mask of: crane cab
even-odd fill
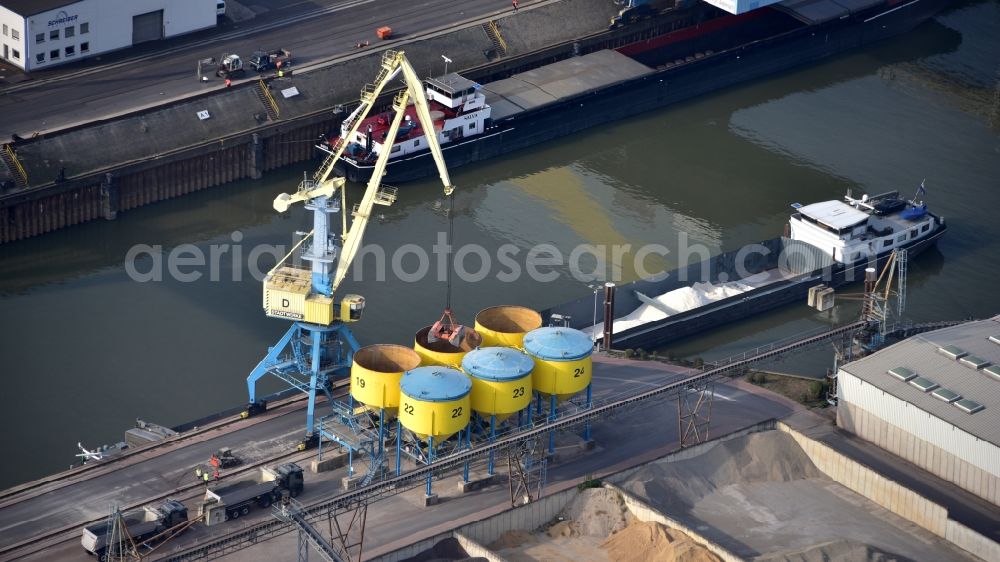
[[[365,298],[355,294],[344,294],[337,303],[333,298],[312,291],[311,270],[288,266],[282,266],[270,273],[264,280],[263,307],[267,316],[302,321],[307,323],[327,326],[335,321],[352,322],[360,320],[365,306]]]

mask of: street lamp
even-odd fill
[[[594,344],[595,350],[599,351],[600,347],[597,341],[596,321],[598,305],[598,295],[601,289],[600,285],[587,285],[592,290],[594,297],[593,322],[592,327],[592,337]]]

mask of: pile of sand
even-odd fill
[[[892,561],[907,562],[911,559],[902,556],[882,551],[872,546],[847,540],[838,540],[821,543],[802,550],[790,552],[772,553],[755,558],[755,562],[887,562]]]
[[[609,558],[618,562],[721,562],[717,556],[682,532],[654,522],[643,522],[633,518],[625,529],[616,533],[603,542],[601,547],[606,550]]]
[[[491,550],[500,551],[503,557],[511,561],[546,560],[570,560],[577,562],[604,560],[619,562],[720,562],[716,556],[683,533],[656,523],[641,522],[628,512],[620,495],[605,488],[589,488],[581,491],[563,510],[555,521],[533,533],[520,530],[509,531],[488,546]]]
[[[663,513],[686,513],[702,498],[721,488],[735,484],[747,484],[763,482],[781,482],[824,477],[792,438],[783,432],[767,431],[735,438],[716,444],[697,457],[683,460],[654,462],[642,467],[628,477],[621,487],[647,502]]]
[[[431,548],[413,557],[402,562],[488,562],[488,559],[480,557],[471,557],[467,552],[455,538],[447,538],[438,542]]]
[[[558,530],[556,535],[551,534],[552,529],[549,529],[550,536],[588,536],[602,538],[606,537],[625,528],[627,524],[627,511],[621,497],[613,491],[603,488],[589,488],[581,491],[564,509],[561,514],[562,523],[566,523],[563,530]],[[553,529],[561,524],[556,523]]]

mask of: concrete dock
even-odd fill
[[[17,501],[6,500],[0,507],[0,533],[4,545],[26,544],[27,548],[2,552],[2,558],[22,557],[32,553],[39,558],[84,557],[78,543],[80,526],[106,516],[111,500],[130,507],[170,493],[193,506],[202,489],[194,483],[193,469],[219,447],[228,446],[239,452],[248,449],[250,461],[290,451],[303,434],[304,411],[290,407],[287,412],[272,412],[269,419],[255,423],[253,418],[226,426],[225,431],[127,464],[118,470],[80,478],[71,478]],[[651,409],[626,418],[595,422],[593,432],[597,444],[594,450],[582,455],[575,444],[571,447],[572,459],[549,470],[549,483],[574,482],[585,475],[623,468],[643,459],[649,460],[677,447],[676,402],[656,401]],[[492,486],[469,496],[473,501],[451,502],[426,510],[406,495],[374,504],[369,514],[370,545],[389,545],[462,516],[474,517],[485,508],[510,504],[506,484]],[[595,399],[636,393],[683,377],[689,370],[658,363],[599,358],[595,362]],[[726,431],[791,413],[793,405],[777,397],[754,394],[730,385],[718,386],[712,417],[713,431]],[[306,476],[306,490],[299,499],[306,503],[339,493],[343,470]],[[160,548],[165,552],[189,547],[213,535],[200,525]],[[435,487],[444,498],[458,486],[444,481]],[[289,457],[306,465],[315,451]],[[251,522],[270,517],[268,512],[257,511],[245,520]],[[242,520],[231,525],[243,526]]]

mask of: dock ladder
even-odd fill
[[[268,115],[271,120],[277,120],[280,115],[280,110],[266,83],[263,79],[259,79],[258,83],[257,96],[265,107]]]
[[[28,180],[28,176],[23,166],[20,162],[10,144],[5,144],[2,157],[6,166],[11,171],[15,183],[18,188],[27,188],[29,184]]]
[[[481,25],[484,31],[490,39],[495,51],[499,57],[507,56],[508,48],[507,44],[502,35],[496,21],[491,20]]]

